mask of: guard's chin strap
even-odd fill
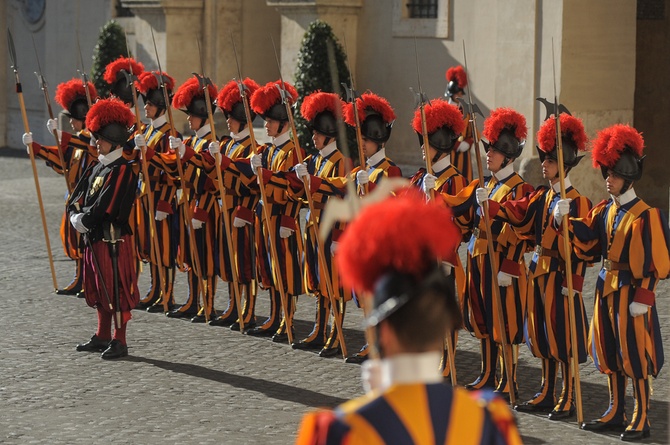
[[[279,121],[279,125],[278,127],[277,134],[281,134],[285,126],[289,122],[285,121]]]
[[[501,165],[501,169],[506,167],[509,163],[510,161],[512,162],[515,160],[506,156],[505,159]]]
[[[328,136],[326,136],[325,140],[323,146],[324,144],[324,147],[329,145],[331,142],[333,138],[332,138]]]
[[[437,150],[435,156],[431,159],[431,163],[434,164],[438,161],[443,153],[438,151]]]
[[[628,180],[624,180],[624,183],[621,190],[619,194],[619,196],[623,194],[629,190],[633,183],[633,181]]]

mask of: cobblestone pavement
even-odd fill
[[[0,161],[0,296],[3,304],[0,314],[0,443],[15,444],[46,443],[50,444],[101,443],[158,444],[181,443],[292,444],[302,414],[315,407],[331,407],[360,394],[359,367],[334,359],[323,359],[312,353],[291,350],[287,345],[241,335],[224,328],[206,326],[135,311],[128,330],[129,358],[111,362],[102,361],[97,354],[75,353],[74,344],[88,339],[95,330],[96,314],[80,299],[54,295],[30,165],[26,157],[1,156]],[[535,415],[519,414],[518,419],[525,443],[619,443],[617,434],[591,434],[578,429],[575,420],[554,422]],[[62,179],[43,165],[38,166],[59,286],[67,285],[74,266],[62,253],[58,232],[65,186]],[[590,362],[581,367],[585,419],[599,417],[608,406],[606,380]],[[652,411],[652,437],[647,443],[668,443],[668,391],[667,370],[653,384]],[[457,356],[458,382],[467,383],[478,375],[478,342],[461,332]],[[520,401],[530,399],[541,382],[539,364],[523,346],[520,353],[519,368]],[[361,312],[351,305],[345,321],[349,350],[354,353],[363,343]],[[296,326],[298,339],[307,334],[313,319],[313,299],[301,297],[297,305]],[[662,314],[663,340],[667,344],[670,327],[666,299],[670,292],[670,282],[660,284],[657,296]],[[176,293],[179,302],[186,297],[185,278],[178,275]],[[266,293],[261,292],[257,313],[261,318],[268,313]],[[591,268],[584,289],[592,289],[595,273]],[[141,275],[140,290],[147,290],[147,274]],[[626,401],[630,415],[633,405],[630,391]],[[594,301],[589,293],[587,307]]]

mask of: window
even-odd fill
[[[449,25],[450,3],[453,0],[393,0],[393,12],[392,35],[398,37],[449,38]]]
[[[407,5],[408,18],[422,18],[435,19],[437,18],[438,2],[437,0],[410,0]]]

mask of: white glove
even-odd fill
[[[445,261],[442,262],[442,267],[446,275],[449,276],[452,274],[453,270],[453,265]]]
[[[280,238],[287,238],[291,236],[294,232],[295,231],[291,229],[286,227],[280,226],[280,228],[279,232]]]
[[[498,283],[499,287],[507,287],[511,285],[513,276],[501,271],[499,271],[497,275]]]
[[[634,301],[629,305],[629,309],[631,316],[635,317],[646,314],[651,306],[641,303],[639,303]]]
[[[184,156],[186,147],[185,146],[180,138],[175,138],[177,137],[170,136],[169,138],[169,142],[170,148],[176,151],[178,151],[180,159]]]
[[[26,133],[24,133],[22,137],[22,141],[24,145],[28,146],[32,145],[33,142],[32,133],[30,132]]]
[[[367,393],[381,388],[382,376],[381,360],[377,359],[370,359],[361,364],[361,377],[363,389]]]
[[[365,170],[361,169],[356,173],[356,177],[358,184],[363,185],[365,185],[369,183],[369,173]]]
[[[245,220],[238,217],[235,217],[233,221],[233,226],[237,228],[241,228],[248,224],[250,224],[250,222]]]
[[[83,213],[75,213],[77,214],[72,214],[70,217],[70,221],[73,227],[80,233],[86,233],[89,231],[88,230],[81,221],[84,215]]]
[[[191,221],[194,230],[197,230],[202,228],[204,224],[204,222],[198,219],[193,218]]]
[[[159,211],[161,210],[156,210],[155,219],[157,221],[162,221],[167,218],[168,214],[167,212]]]
[[[566,287],[562,287],[561,292],[563,296],[568,296],[568,288]],[[574,290],[573,288],[573,292],[574,294]]]
[[[489,198],[489,193],[487,189],[481,187],[476,189],[475,194],[476,196],[476,200],[479,206],[483,206],[484,202],[486,202]]]
[[[331,256],[335,256],[335,255],[337,251],[339,246],[339,242],[332,242],[331,244],[330,253],[331,251]]]
[[[54,119],[48,119],[46,125],[49,132],[52,133],[56,130],[58,129],[57,121]]]
[[[457,148],[457,152],[462,153],[466,152],[470,147],[471,146],[470,143],[465,140],[461,141]]]
[[[262,159],[261,155],[255,154],[251,156],[250,161],[252,169],[255,173],[259,170],[258,169],[262,167]]]
[[[134,137],[135,147],[136,151],[147,147],[146,137],[142,134],[137,134]]]
[[[571,199],[561,199],[557,201],[557,202],[554,208],[553,214],[555,222],[560,223],[562,220],[563,216],[568,215],[570,210],[570,203]]]
[[[309,176],[308,170],[306,165],[302,163],[296,164],[295,171],[297,175],[300,179],[302,179]]]
[[[218,142],[212,141],[208,146],[209,151],[212,156],[215,156],[220,153],[220,145]]]
[[[426,195],[430,194],[431,190],[434,190],[436,185],[436,180],[437,178],[433,175],[428,173],[424,176],[423,183],[423,190]]]

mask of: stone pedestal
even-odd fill
[[[281,15],[281,62],[282,72],[286,79],[293,79],[297,63],[297,59],[303,36],[310,23],[318,19],[327,22],[332,28],[334,34],[343,46],[346,41],[348,59],[352,72],[356,73],[357,48],[358,44],[358,20],[363,4],[363,0],[313,0],[309,1],[287,0],[267,0],[267,4],[277,9]]]

